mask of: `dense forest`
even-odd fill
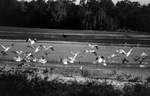
[[[150,32],[150,4],[146,5],[142,5],[138,2],[132,2],[128,0],[125,0],[119,1],[115,4],[110,0],[80,0],[80,4],[75,4],[75,0],[47,0],[49,1],[41,0],[33,0],[29,2],[22,0],[21,1],[15,0],[0,0],[0,26],[6,26],[23,27],[40,28],[61,29],[65,29],[86,30],[107,30],[111,31],[116,30],[132,30],[137,31]]]

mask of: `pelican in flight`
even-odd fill
[[[72,51],[68,50],[71,55],[72,53],[73,57],[67,56],[70,60],[69,62],[71,63],[75,63],[73,62],[78,61],[76,60],[77,56],[80,52],[73,53]],[[82,58],[84,56],[79,57]]]
[[[24,55],[27,57],[25,58],[31,59],[29,58],[34,56],[33,55],[32,53],[27,53],[27,51]]]
[[[82,53],[83,55],[84,51],[86,53],[93,53],[96,57],[97,55],[97,54],[95,50],[84,50]]]
[[[11,46],[7,47],[6,47],[2,45],[0,45],[4,50],[2,51],[6,51],[5,52],[11,49],[11,47],[15,45],[13,43]]]
[[[47,61],[44,57],[43,55],[38,61],[40,63],[41,63],[45,64]]]
[[[20,55],[25,52],[21,51],[11,51],[15,54]]]
[[[150,56],[143,52],[143,53],[132,58],[136,61],[140,61],[139,62],[140,65],[145,59],[150,59],[149,56],[150,58]]]
[[[113,54],[110,56],[108,56],[108,59],[112,57],[118,57],[118,55],[117,54]]]
[[[36,57],[31,61],[35,62],[39,61],[38,60]]]
[[[49,46],[47,47],[44,45],[40,45],[45,49],[43,50],[47,50],[51,49],[53,52],[54,50],[53,46]]]
[[[30,39],[32,38],[28,38],[26,41],[26,42],[30,42],[31,46],[32,45],[36,43],[36,38],[33,40]]]
[[[126,63],[124,62],[129,62],[127,59],[131,53],[133,49],[133,47],[131,47],[129,51],[125,53],[125,56],[122,60],[122,64]]]
[[[99,50],[98,45],[96,45],[88,44],[85,48],[88,46],[91,48],[95,48],[94,47],[98,50],[98,48]]]
[[[19,56],[15,57],[13,59],[18,62],[22,61],[23,59]]]
[[[69,62],[67,58],[63,58],[63,54],[61,58],[61,56],[58,57],[60,57],[60,61],[64,62],[62,63],[66,65],[69,63]]]
[[[34,53],[38,52],[41,48],[42,50],[42,45],[40,45],[36,48],[32,46],[26,46],[33,49],[34,49]]]
[[[102,63],[105,67],[107,65],[106,62],[106,58],[105,60],[104,56],[99,56],[94,60],[97,60],[98,63]]]

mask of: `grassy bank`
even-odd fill
[[[47,69],[43,69],[26,67],[15,67],[11,68],[6,66],[0,69],[0,95],[3,96],[148,96],[150,95],[150,91],[149,80],[148,80],[145,82],[138,81],[130,82],[123,82],[112,80],[106,80],[103,82],[97,82],[99,81],[103,81],[99,79],[100,80],[95,81],[91,79],[86,79],[86,81],[82,82],[76,78],[75,80],[68,80],[60,78],[60,76],[56,76],[56,77],[52,79],[52,76],[54,75],[47,74],[51,70]],[[82,78],[81,76],[80,80]]]

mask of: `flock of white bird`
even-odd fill
[[[63,56],[65,55],[60,56],[60,61],[64,64],[74,63],[78,61],[78,60],[79,59],[83,58],[83,54],[86,53],[91,53],[95,55],[96,57],[94,61],[93,60],[93,64],[98,64],[96,63],[103,64],[105,67],[107,64],[108,59],[115,57],[119,57],[120,54],[123,54],[124,56],[122,59],[121,57],[122,63],[130,62],[128,60],[128,58],[130,55],[134,47],[131,47],[128,52],[125,52],[125,50],[121,49],[116,50],[114,54],[111,55],[106,58],[104,56],[100,56],[97,54],[97,50],[99,50],[99,49],[98,45],[87,44],[81,51],[75,53],[69,50],[67,51],[73,56]],[[47,58],[46,60],[44,56],[43,56],[40,58],[39,59],[33,56],[33,53],[36,53],[40,51],[41,50],[46,50],[44,51],[48,50],[55,51],[53,47],[54,46],[50,46],[40,45],[37,47],[36,48],[33,46],[36,42],[37,41],[36,38],[34,40],[30,40],[32,39],[30,38],[25,41],[30,43],[29,44],[28,46],[27,44],[27,47],[33,49],[33,52],[31,53],[26,52],[26,53],[22,51],[11,51],[15,54],[17,54],[17,56],[13,57],[13,60],[17,62],[23,62],[21,61],[28,62],[36,62],[43,63],[43,64],[47,63]],[[141,63],[146,59],[150,59],[150,56],[143,52],[143,53],[140,54],[133,57],[133,58],[135,62],[139,62],[139,64],[143,64]],[[5,47],[5,46],[1,44],[0,46],[4,49],[1,52],[2,55],[7,55],[7,51],[11,49],[14,45],[15,44],[9,45],[11,46]],[[25,57],[23,58],[19,55],[23,54]],[[45,52],[45,55],[47,55],[50,53]],[[88,50],[85,48],[89,47],[90,49]],[[78,54],[82,54],[79,58]],[[140,67],[144,67],[142,66],[140,65]],[[78,59],[76,58],[78,57]],[[126,46],[126,43],[125,44]],[[82,69],[82,66],[81,67]]]

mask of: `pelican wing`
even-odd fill
[[[0,45],[3,49],[6,49],[6,47],[2,45]]]

